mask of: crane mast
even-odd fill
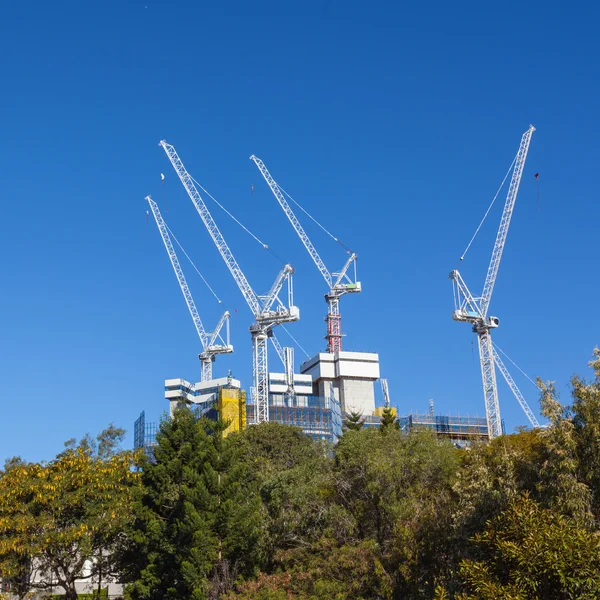
[[[261,159],[253,155],[249,158],[255,163],[291,224],[305,247],[329,288],[329,292],[324,296],[328,306],[328,313],[326,318],[327,328],[326,340],[327,340],[327,352],[338,352],[342,350],[341,316],[339,306],[339,298],[348,293],[356,293],[362,291],[360,282],[352,281],[347,274],[350,267],[357,259],[356,254],[352,253],[340,273],[331,273],[327,268],[306,232],[286,199],[282,190],[270,173]]]
[[[518,152],[515,158],[513,171],[502,215],[484,285],[482,294],[479,298],[472,295],[457,269],[451,272],[450,277],[453,283],[455,303],[453,320],[472,323],[473,330],[478,336],[478,343],[488,430],[490,440],[502,434],[502,429],[495,368],[496,363],[532,424],[537,427],[537,421],[511,376],[495,351],[492,343],[491,330],[499,326],[499,318],[488,315],[488,309],[497,276],[518,191],[532,135],[535,129],[532,125],[522,136]]]
[[[288,264],[284,266],[267,294],[260,296],[253,290],[225,240],[186,168],[172,145],[163,140],[159,144],[165,152],[194,205],[219,252],[253,314],[255,321],[250,328],[252,340],[253,376],[252,396],[255,407],[254,423],[260,423],[269,421],[268,388],[268,363],[267,342],[270,337],[284,366],[287,367],[285,351],[274,338],[273,329],[276,325],[299,320],[299,309],[293,305],[292,281],[293,267]],[[288,283],[288,301],[287,306],[278,298],[284,283]]]
[[[145,197],[148,202],[179,284],[203,348],[203,352],[198,355],[201,362],[201,382],[212,380],[212,364],[217,354],[233,353],[233,348],[229,340],[229,320],[230,314],[227,310],[222,316],[213,332],[207,334],[201,319],[169,235],[167,226],[163,219],[157,204],[151,197]],[[222,327],[226,325],[226,340],[222,338],[220,334]],[[216,344],[219,340],[222,344]]]

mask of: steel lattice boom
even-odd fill
[[[229,321],[230,314],[226,311],[222,316],[213,332],[207,333],[204,327],[169,235],[168,230],[156,203],[149,195],[145,198],[148,202],[161,236],[188,308],[192,318],[204,351],[198,355],[202,365],[201,382],[210,381],[212,377],[212,364],[216,355],[229,353],[233,352],[233,347],[229,342]],[[222,338],[220,333],[224,325],[226,328],[226,340]],[[216,344],[219,340],[222,344]]]
[[[534,427],[539,425],[522,395],[508,371],[493,347],[490,330],[499,326],[499,318],[487,314],[497,276],[518,191],[534,127],[530,127],[523,135],[517,153],[498,232],[496,238],[481,297],[474,297],[457,270],[452,271],[450,278],[453,283],[455,307],[453,315],[454,320],[471,323],[477,335],[489,437],[493,438],[502,434],[502,429],[495,369],[496,364]]]
[[[163,140],[159,145],[163,148],[201,218],[211,237],[253,314],[255,321],[250,328],[253,348],[253,383],[252,394],[256,410],[255,423],[269,421],[268,398],[268,374],[267,341],[270,336],[285,368],[286,365],[285,352],[273,337],[272,328],[279,324],[297,321],[300,315],[297,307],[293,306],[292,277],[294,270],[291,265],[285,265],[277,277],[269,292],[263,296],[257,295],[250,285],[232,253],[212,216],[174,147]],[[288,285],[288,302],[285,306],[279,298],[279,294],[286,281]]]
[[[288,202],[281,188],[273,178],[262,160],[253,155],[249,158],[255,163],[303,244],[329,287],[329,292],[325,296],[328,307],[328,314],[326,318],[327,328],[326,340],[328,352],[338,352],[342,350],[341,317],[339,307],[339,298],[348,293],[356,293],[362,291],[360,282],[352,281],[347,274],[350,267],[357,259],[356,254],[352,253],[340,273],[330,273]]]

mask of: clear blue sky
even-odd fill
[[[594,3],[415,3],[320,0],[209,3],[142,0],[87,2],[2,2],[0,17],[2,64],[2,224],[0,273],[1,405],[0,460],[16,454],[32,460],[51,458],[68,438],[98,431],[111,422],[129,429],[142,409],[153,419],[164,410],[163,380],[168,377],[199,378],[199,343],[154,223],[145,224],[145,195],[152,194],[164,209],[159,172],[165,172],[169,224],[231,310],[235,355],[217,360],[216,375],[230,369],[249,386],[251,374],[248,310],[158,144],[162,137],[174,144],[194,176],[296,269],[296,299],[303,319],[290,329],[311,354],[322,348],[325,285],[248,156],[253,152],[264,160],[277,180],[358,254],[363,293],[342,301],[346,349],[377,351],[395,403],[402,412],[427,409],[427,398],[435,398],[437,412],[484,415],[480,376],[469,326],[451,321],[452,295],[448,276],[482,216],[531,122],[536,127],[490,312],[502,318],[494,339],[528,374],[554,380],[566,399],[570,375],[582,372],[600,338],[598,315],[599,133],[600,61],[597,28],[600,11]],[[281,266],[215,207],[214,214],[253,286],[265,292]],[[501,210],[499,202],[460,269],[473,291],[481,290]],[[221,309],[188,267],[189,280],[208,328],[217,321]],[[527,422],[511,393],[501,381],[501,409],[508,429]],[[332,270],[344,263],[344,253],[316,229],[307,227]],[[513,369],[515,378],[537,411],[537,391]],[[534,173],[540,172],[541,212],[538,207]]]

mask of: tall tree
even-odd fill
[[[67,600],[77,599],[75,581],[82,579],[92,580],[101,576],[110,577],[116,573],[115,555],[122,540],[122,532],[130,515],[133,488],[137,478],[131,469],[133,462],[132,453],[111,451],[101,456],[84,443],[77,445],[70,443],[66,450],[48,464],[25,463],[17,461],[7,466],[0,479],[0,572],[14,573],[15,565],[33,565],[43,578],[30,581],[31,586],[40,589],[49,589],[58,585],[64,588]],[[100,433],[99,442],[105,438]]]
[[[133,542],[128,557],[127,577],[132,582],[128,590],[133,599],[190,599],[201,600],[217,597],[232,584],[237,574],[249,575],[260,556],[260,517],[258,496],[242,486],[247,477],[231,443],[222,434],[227,424],[201,419],[186,406],[175,410],[173,417],[162,421],[154,450],[154,462],[144,461],[142,473],[143,489],[135,504],[136,519],[130,533]]]
[[[400,430],[400,425],[396,417],[394,410],[390,406],[383,408],[381,419],[380,432],[385,433],[390,430]]]
[[[550,422],[549,427],[540,433],[544,446],[543,461],[540,470],[540,481],[538,485],[542,502],[546,506],[556,509],[573,518],[582,526],[589,527],[593,522],[591,489],[579,478],[581,471],[577,453],[577,441],[570,407],[565,407],[560,404],[553,382],[544,383],[538,380],[538,384],[541,390],[541,401],[542,413]]]
[[[594,372],[594,378],[589,382],[578,376],[574,376],[571,381],[573,402],[571,408],[575,442],[579,466],[580,477],[590,488],[592,492],[593,511],[596,516],[597,524],[600,519],[600,349],[596,348],[594,352],[594,357],[590,364]]]

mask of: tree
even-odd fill
[[[446,508],[457,468],[459,452],[447,441],[439,440],[430,431],[419,431],[404,435],[393,429],[383,436],[374,430],[367,429],[362,431],[347,431],[336,445],[333,487],[340,513],[334,533],[343,544],[372,540],[377,550],[377,557],[387,575],[393,578],[396,597],[429,597],[433,592],[430,566],[445,549],[440,531],[447,530],[447,514],[440,509]]]
[[[475,536],[475,542],[480,548],[483,556],[478,560],[464,560],[461,565],[460,574],[466,584],[467,592],[463,599],[494,600],[498,598],[521,599],[559,600],[572,598],[591,600],[600,597],[600,541],[597,535],[579,527],[575,521],[554,510],[544,509],[526,496],[510,506],[508,510],[489,522],[484,532]]]
[[[298,427],[283,425],[276,422],[267,422],[249,427],[244,431],[230,436],[232,443],[237,446],[240,459],[244,461],[256,476],[262,481],[274,474],[291,469],[314,460],[323,458],[323,453],[317,444]]]
[[[582,526],[590,527],[593,522],[591,489],[581,479],[581,466],[578,459],[575,426],[571,417],[571,407],[563,407],[558,400],[555,388],[551,382],[545,383],[537,381],[542,393],[541,398],[542,414],[551,421],[548,427],[539,434],[544,442],[543,461],[541,467],[538,488],[543,494],[542,499],[545,506],[559,510],[564,514],[573,518]]]
[[[343,421],[343,427],[344,431],[357,431],[362,429],[365,422],[365,420],[362,415],[362,413],[351,411],[353,412],[347,413]]]
[[[186,406],[176,410],[172,418],[163,420],[156,438],[157,444],[154,449],[154,462],[144,461],[142,475],[142,490],[135,504],[136,518],[130,532],[132,543],[125,561],[127,578],[131,583],[128,592],[132,598],[163,599],[197,599],[216,598],[230,587],[238,575],[248,576],[254,572],[254,565],[260,558],[261,525],[259,497],[243,486],[249,479],[237,454],[235,445],[222,436],[227,424],[201,419]]]
[[[372,600],[377,599],[388,600],[392,598],[392,579],[385,571],[379,560],[375,542],[368,541],[337,546],[330,540],[325,540],[311,548],[311,553],[298,548],[282,553],[280,560],[285,569],[269,575],[262,574],[254,581],[240,582],[226,600],[348,600]]]
[[[579,465],[579,478],[588,485],[592,492],[593,513],[600,516],[600,349],[596,348],[594,352],[594,359],[589,363],[594,371],[594,379],[589,383],[584,379],[578,376],[574,376],[571,381],[573,401],[571,409],[576,452]]]
[[[385,433],[389,430],[393,429],[400,430],[400,425],[396,417],[395,412],[392,408],[388,406],[383,409],[381,419],[380,432]]]
[[[98,579],[102,576],[109,577],[116,573],[115,557],[122,538],[122,532],[130,516],[133,490],[137,477],[132,471],[133,457],[132,452],[117,452],[114,447],[101,456],[84,443],[70,445],[49,464],[25,463],[18,461],[9,464],[0,478],[0,572],[9,576],[15,575],[19,564],[24,568],[34,567],[44,577],[30,586],[47,590],[54,584],[64,588],[67,600],[77,599],[75,581],[79,579]],[[122,437],[122,433],[113,429],[106,436],[115,439]],[[105,438],[103,433],[97,439],[101,445]]]

